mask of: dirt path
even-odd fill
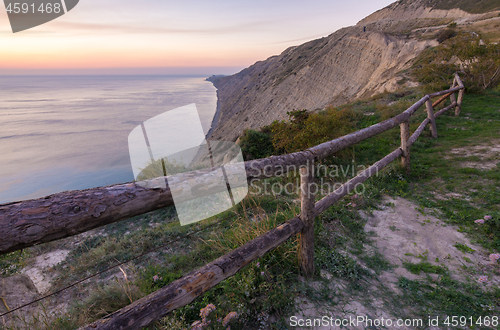
[[[375,245],[391,264],[398,266],[392,272],[384,275],[389,280],[400,275],[410,279],[423,278],[410,272],[403,266],[403,262],[419,263],[425,261],[437,266],[442,266],[448,268],[452,278],[463,281],[469,276],[470,272],[465,272],[464,267],[477,269],[490,268],[492,264],[489,259],[489,254],[481,247],[470,242],[466,236],[459,232],[457,227],[448,225],[431,214],[432,210],[419,208],[416,204],[404,199],[385,197],[383,209],[374,211],[372,216],[367,216],[366,232],[375,232]],[[490,285],[496,285],[500,284],[500,278],[498,274],[490,279]],[[465,246],[475,251],[463,252],[456,247]]]
[[[331,300],[336,302],[335,307],[327,306],[323,308],[303,299],[298,302],[303,312],[297,315],[296,324],[301,318],[305,325],[319,318],[316,326],[295,327],[299,329],[337,329],[342,328],[320,318],[325,316],[334,318],[337,322],[344,321],[344,329],[367,329],[372,324],[364,322],[356,323],[358,317],[380,321],[385,320],[385,328],[414,329],[414,325],[396,327],[395,323],[399,320],[406,322],[415,322],[419,320],[405,319],[395,316],[396,314],[403,315],[410,306],[401,306],[397,312],[383,303],[392,295],[401,293],[397,283],[401,275],[411,280],[424,279],[427,275],[423,272],[419,275],[413,274],[404,267],[404,263],[418,264],[424,262],[436,266],[447,267],[452,278],[462,281],[477,281],[483,270],[489,269],[488,286],[499,285],[500,277],[497,269],[495,269],[496,275],[490,275],[493,265],[489,259],[489,254],[481,247],[470,242],[466,236],[459,232],[457,227],[448,225],[431,214],[432,210],[421,208],[412,202],[402,198],[385,197],[378,210],[369,215],[361,211],[361,215],[366,219],[365,231],[372,236],[372,246],[382,254],[393,266],[391,270],[381,273],[366,292],[351,295],[345,294],[341,297],[333,295]],[[330,288],[338,294],[348,287],[342,281],[322,271],[322,276],[332,280]],[[463,252],[455,246],[467,247],[473,250]],[[438,274],[429,274],[434,279],[438,278]],[[394,322],[392,327],[388,325],[387,320]],[[312,287],[320,285],[317,283],[311,283]],[[384,327],[374,325],[376,329]]]

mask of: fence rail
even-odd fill
[[[410,148],[429,124],[432,137],[437,138],[435,119],[450,109],[455,108],[455,116],[460,114],[465,87],[457,73],[450,89],[425,96],[401,114],[382,122],[300,152],[251,161],[245,163],[248,181],[272,177],[300,166],[301,188],[301,214],[270,231],[159,290],[104,318],[79,329],[138,329],[149,325],[175,309],[184,306],[223,280],[233,275],[245,266],[281,244],[295,234],[300,234],[299,245],[299,258],[302,271],[309,277],[314,274],[314,218],[397,158],[402,157],[402,164],[409,172],[410,166]],[[158,178],[140,184],[131,183],[78,191],[63,192],[39,199],[0,205],[0,255],[30,246],[78,234],[102,226],[174,204],[170,188],[153,188],[156,180],[166,180]],[[315,203],[315,195],[311,188],[314,183],[313,168],[315,163],[346,148],[398,126],[401,130],[401,146],[346,183],[337,190]],[[428,116],[410,137],[409,119],[425,103]],[[196,171],[176,176],[177,180],[191,179],[200,177]],[[434,114],[434,108],[449,97],[453,103]],[[443,96],[433,104],[430,98]],[[207,194],[215,191],[207,189]],[[458,92],[458,100],[454,95]]]
[[[165,180],[165,178],[158,178],[144,182],[140,186],[136,183],[123,184],[77,191],[68,191],[37,199],[0,205],[0,255],[35,245],[75,235],[112,223],[162,208],[174,205],[172,194],[167,184],[166,189],[154,188],[157,180]],[[406,111],[395,117],[361,130],[319,145],[304,151],[245,162],[248,181],[272,177],[289,169],[305,165],[312,155],[316,162],[341,150],[393,128],[409,120],[410,116],[432,97],[446,95],[450,96],[453,103],[448,107],[435,114],[435,118],[455,106],[457,116],[460,112],[464,88],[460,77],[456,75],[452,89],[425,96]],[[191,179],[202,180],[196,171],[175,176],[178,181]],[[217,192],[203,182],[199,182],[201,195],[204,188],[207,193]],[[409,145],[413,144],[418,136],[414,134],[410,139]],[[417,132],[421,132],[429,122],[423,123]],[[441,99],[431,106],[436,106],[445,99]],[[458,101],[454,95],[455,91],[459,91]]]

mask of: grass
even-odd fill
[[[403,290],[402,298],[409,303],[415,308],[415,315],[425,319],[430,316],[441,316],[441,321],[440,326],[444,327],[443,321],[446,319],[442,315],[455,316],[462,316],[473,317],[473,323],[477,322],[480,317],[491,316],[495,314],[497,300],[500,296],[500,290],[496,289],[486,292],[479,285],[470,283],[464,283],[451,279],[448,275],[443,275],[437,280],[410,280],[403,277],[399,279],[398,286]]]
[[[453,246],[455,247],[459,250],[464,253],[471,253],[471,254],[476,251],[475,250],[471,248],[466,245],[459,243],[457,243]]]
[[[0,256],[0,276],[3,277],[9,276],[16,273],[24,267],[26,260],[30,257],[30,253],[25,250],[15,252]]]
[[[411,193],[420,204],[440,210],[449,223],[459,225],[463,231],[468,233],[479,243],[489,250],[500,249],[500,234],[497,222],[500,217],[500,193],[498,189],[500,174],[500,167],[497,165],[490,169],[473,168],[464,166],[464,158],[454,156],[450,151],[477,145],[482,140],[486,148],[491,144],[498,143],[498,123],[500,119],[500,91],[491,91],[486,94],[480,95],[468,95],[464,100],[463,111],[460,117],[446,116],[438,119],[439,131],[439,140],[421,139],[412,150],[412,158],[413,162],[411,180],[415,183]],[[491,215],[493,219],[480,226],[473,221],[482,218],[486,215]],[[480,161],[475,161],[478,167],[489,157],[482,156]],[[437,200],[436,196],[461,196],[461,198],[450,197]],[[492,161],[500,163],[500,158]]]
[[[446,269],[440,266],[433,265],[430,263],[425,261],[419,262],[421,263],[416,264],[408,262],[403,263],[404,267],[408,269],[412,274],[420,275],[421,272],[427,273],[438,274],[444,274],[446,273]]]

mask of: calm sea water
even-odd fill
[[[0,203],[36,198],[67,190],[82,189],[134,181],[128,150],[128,136],[132,129],[146,120],[164,112],[193,103],[197,106],[204,130],[208,132],[216,107],[216,90],[210,82],[205,82],[203,77],[143,76],[0,76]]]

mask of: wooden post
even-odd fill
[[[431,135],[433,138],[437,138],[438,137],[437,132],[435,120],[433,105],[431,100],[428,100],[426,103],[428,118],[430,121],[430,125]]]
[[[463,89],[459,91],[459,93],[457,101],[457,105],[455,109],[455,116],[459,116],[461,111],[463,97],[464,95],[464,89]]]
[[[410,135],[409,124],[409,120],[400,124],[401,132],[401,150],[403,151],[402,160],[402,166],[407,169],[406,170],[407,174],[410,174],[410,148],[409,141]]]
[[[459,75],[456,72],[455,76],[455,80],[459,86],[463,88],[459,91],[459,93],[457,101],[457,105],[455,109],[455,116],[459,116],[461,111],[462,104],[465,88],[461,79]]]
[[[301,268],[305,275],[305,277],[312,277],[314,274],[314,220],[316,215],[315,212],[315,195],[316,191],[313,191],[314,187],[314,158],[312,157],[308,161],[306,167],[300,167],[301,187],[301,213],[300,218],[304,224],[304,227],[301,232],[299,242],[299,260]]]
[[[452,93],[450,97],[450,99],[452,104],[456,102],[456,98],[455,93]],[[452,89],[458,85],[458,83],[456,77],[455,77],[452,86],[451,84],[451,89]]]

